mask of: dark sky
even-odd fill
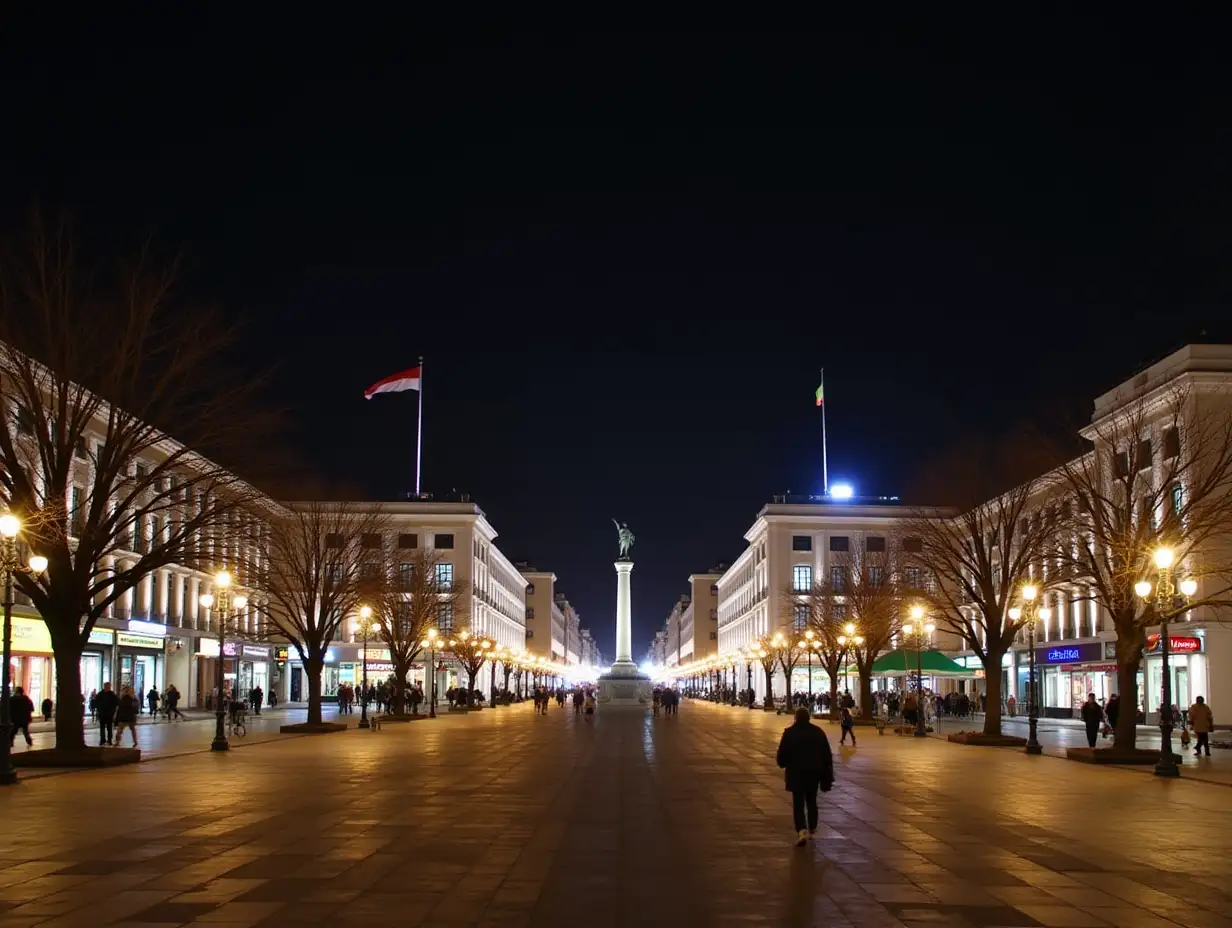
[[[427,23],[142,15],[129,21],[6,23],[0,206],[11,223],[33,202],[71,208],[89,230],[117,241],[149,233],[190,256],[189,291],[220,303],[248,328],[236,357],[255,372],[278,365],[271,401],[291,407],[292,446],[310,471],[390,499],[413,485],[414,395],[361,399],[366,385],[426,357],[425,488],[470,491],[489,515],[506,553],[552,570],[611,656],[616,515],[637,532],[633,638],[638,655],[693,571],[742,551],[742,535],[771,493],[820,489],[816,372],[826,367],[832,472],[868,493],[899,493],[920,464],[969,434],[1088,410],[1092,397],[1186,340],[1227,338],[1232,148],[1218,31],[1153,23],[1150,33],[1124,35],[1109,21],[901,23],[894,32],[531,35],[499,31],[444,32]]]

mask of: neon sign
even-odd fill
[[[1076,662],[1080,660],[1080,649],[1076,646],[1071,647],[1058,647],[1049,649],[1046,653],[1046,661],[1052,663],[1061,663]]]

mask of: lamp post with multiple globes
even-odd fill
[[[361,718],[358,724],[358,728],[365,729],[370,727],[367,712],[368,694],[369,696],[367,667],[368,663],[368,642],[370,634],[381,631],[381,624],[373,619],[373,610],[368,605],[362,605],[359,611],[359,620],[363,643],[361,705]]]
[[[0,784],[13,784],[17,782],[17,772],[11,762],[11,741],[13,736],[10,706],[12,617],[13,595],[13,576],[18,573],[36,576],[44,572],[48,566],[47,557],[35,554],[30,556],[25,564],[21,563],[17,544],[17,537],[22,528],[20,520],[11,513],[6,513],[0,517],[0,569],[4,572],[3,634],[2,657],[3,662],[2,677],[0,681]]]
[[[436,628],[429,628],[420,644],[422,648],[428,649],[430,653],[429,666],[430,679],[429,706],[429,718],[436,718],[437,684],[437,674],[435,654],[438,646],[444,647],[446,643]]]
[[[1153,589],[1150,581],[1142,580],[1135,584],[1135,593],[1145,601],[1149,601],[1154,593],[1154,603],[1159,621],[1161,657],[1162,685],[1160,712],[1161,751],[1154,773],[1162,777],[1178,777],[1180,773],[1172,748],[1172,736],[1174,725],[1170,671],[1170,651],[1169,620],[1179,609],[1183,608],[1197,591],[1197,582],[1191,578],[1182,579],[1179,586],[1181,597],[1177,597],[1178,586],[1173,582],[1172,571],[1175,556],[1172,550],[1162,546],[1152,554],[1157,573],[1157,581]]]
[[[908,610],[912,621],[903,625],[901,630],[904,636],[914,640],[917,659],[916,664],[916,723],[914,737],[926,737],[927,731],[925,719],[926,712],[922,684],[922,646],[935,630],[935,624],[925,621],[925,611],[923,605],[915,604]]]
[[[753,665],[756,655],[751,646],[744,653],[744,657],[746,673],[746,688],[748,707],[750,710],[754,709],[755,699],[753,684]]]
[[[1035,633],[1037,621],[1043,620],[1046,624],[1051,618],[1051,608],[1038,606],[1038,587],[1029,583],[1023,586],[1020,593],[1023,605],[1011,607],[1008,611],[1008,617],[1015,623],[1025,618],[1025,623],[1028,633],[1029,666],[1028,695],[1028,720],[1029,730],[1025,753],[1032,755],[1042,754],[1042,748],[1037,739],[1038,715],[1037,680],[1035,645]]]
[[[217,616],[218,663],[216,673],[216,726],[214,738],[211,744],[211,751],[226,751],[230,748],[225,729],[226,708],[224,695],[225,683],[225,636],[227,620],[233,610],[244,610],[248,601],[247,596],[232,589],[233,577],[229,571],[222,569],[214,575],[214,591],[199,595],[199,603],[208,610],[212,616]]]
[[[839,635],[836,640],[844,655],[843,661],[845,661],[845,653],[847,646],[858,647],[862,646],[865,640],[863,636],[858,634],[858,628],[854,622],[848,622],[844,627],[843,634]],[[841,696],[831,708],[832,717],[836,718],[841,714],[840,710]],[[847,668],[844,668],[844,677],[848,678]]]

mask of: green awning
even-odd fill
[[[873,675],[900,675],[917,672],[917,652],[913,650],[904,650],[900,649],[884,654],[873,663],[872,670]],[[974,676],[974,672],[963,667],[952,660],[939,650],[927,650],[919,653],[919,665],[924,675],[967,676]]]

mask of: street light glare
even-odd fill
[[[1014,622],[1020,621],[1022,614],[1022,609],[1019,607],[1011,607],[1008,611],[1008,617]]]
[[[913,620],[920,620],[924,614],[924,610],[921,604],[913,604],[910,609],[910,614]]]
[[[1038,594],[1038,588],[1032,584],[1027,584],[1022,589],[1022,597],[1025,601],[1030,602],[1035,600]]]
[[[1154,552],[1153,557],[1156,567],[1162,570],[1170,568],[1174,560],[1174,553],[1170,548],[1164,547],[1160,547]]]
[[[836,484],[830,487],[830,496],[835,499],[839,499],[843,500],[850,499],[854,496],[854,491],[852,486],[848,484]]]
[[[221,570],[216,574],[214,579],[217,586],[222,588],[226,588],[230,586],[232,581],[232,576],[230,572],[226,570]]]
[[[15,538],[20,530],[21,526],[20,520],[9,512],[0,517],[0,535],[10,539]]]
[[[1150,582],[1145,580],[1135,582],[1134,589],[1137,595],[1142,598],[1146,598],[1151,594],[1152,586]]]
[[[213,606],[215,599],[213,595],[208,593],[199,595],[199,601],[202,606],[208,609]]]
[[[1180,589],[1182,594],[1188,597],[1193,596],[1197,590],[1197,582],[1191,578],[1182,581],[1180,584]]]
[[[45,556],[39,555],[32,555],[29,560],[28,565],[30,570],[36,574],[40,574],[47,570],[48,566],[48,560]]]
[[[248,603],[248,597],[243,594],[237,594],[232,600],[234,607],[238,610],[244,609]]]
[[[371,617],[372,611],[371,607],[367,605],[361,606],[359,611],[360,617],[366,620]]]

